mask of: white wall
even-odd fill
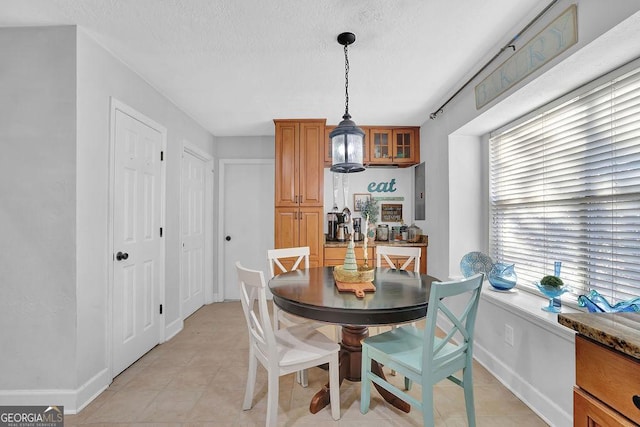
[[[164,317],[168,337],[181,328],[182,322],[180,311],[179,284],[179,261],[181,257],[179,223],[179,212],[182,141],[187,140],[208,153],[213,152],[213,137],[165,97],[100,46],[79,29],[77,62],[78,76],[78,225],[78,338],[79,384],[89,381],[96,372],[105,367],[107,320],[107,280],[110,263],[109,245],[107,233],[108,215],[110,98],[114,97],[167,128],[166,177],[166,206],[165,229],[166,242]]]
[[[506,59],[508,55],[501,57],[453,100],[435,120],[429,120],[421,127],[421,152],[426,163],[427,221],[420,225],[429,236],[429,273],[441,278],[459,275],[459,259],[470,250],[488,251],[488,199],[486,147],[482,147],[483,135],[640,55],[638,41],[638,1],[625,0],[613,3],[594,0],[577,1],[578,9],[578,43],[528,77],[480,111],[475,109],[474,86]],[[574,362],[572,334],[566,334],[553,318],[539,318],[544,299],[520,294],[517,298],[496,299],[495,294],[488,290],[483,297],[478,316],[476,358],[553,426],[568,426],[572,424],[572,394]],[[524,34],[516,44],[519,48],[573,2],[560,0],[541,21]],[[499,44],[487,50],[486,58],[468,73],[469,78],[538,13],[536,9],[530,17],[515,25]],[[504,346],[504,324],[511,324],[516,331],[516,346],[507,350]],[[558,364],[549,363],[552,357]],[[433,105],[433,111],[441,106]]]
[[[2,119],[7,121],[0,128],[9,131],[2,141],[4,151],[0,165],[2,206],[0,210],[5,248],[15,248],[19,257],[1,257],[0,266],[3,279],[0,298],[2,325],[13,325],[1,331],[2,351],[0,404],[38,404],[63,403],[66,411],[73,412],[84,405],[110,382],[108,367],[108,270],[112,258],[108,250],[109,129],[110,97],[114,97],[167,128],[166,177],[166,245],[165,324],[173,333],[181,328],[179,288],[180,237],[179,232],[179,202],[182,141],[186,139],[206,152],[213,153],[213,137],[160,93],[75,27],[1,29],[0,52],[12,68],[0,77]]]
[[[0,77],[0,205],[0,233],[3,250],[0,260],[0,384],[3,390],[74,388],[76,383],[76,302],[75,281],[76,259],[76,191],[76,144],[75,31],[71,26],[56,29],[32,28],[0,28],[0,55],[2,62]],[[0,389],[0,405],[4,393]]]
[[[345,207],[343,185],[342,180],[346,178],[348,183],[347,196],[347,204],[354,217],[360,217],[360,213],[354,212],[353,194],[358,193],[367,193],[375,197],[386,197],[403,198],[399,201],[391,200],[377,202],[379,207],[383,204],[403,204],[403,220],[408,226],[413,222],[414,214],[414,167],[400,168],[381,168],[371,167],[362,172],[347,174],[339,174],[338,194],[336,202],[340,212]],[[333,180],[334,173],[328,168],[324,168],[324,208],[325,212],[331,211],[334,203]],[[377,188],[379,183],[385,183],[386,189],[395,191],[368,191],[369,185],[376,184],[373,188]],[[382,221],[378,214],[378,223],[385,223],[391,225],[399,225],[399,222]],[[328,225],[325,220],[325,234]]]

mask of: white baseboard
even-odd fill
[[[184,327],[184,323],[182,318],[179,318],[174,321],[168,325],[165,326],[165,330],[164,337],[165,342],[168,341],[180,332],[183,328]]]
[[[65,414],[76,414],[102,392],[107,388],[111,381],[108,374],[108,369],[104,369],[84,384],[77,389],[73,390],[58,389],[42,390],[0,390],[0,405],[5,406],[29,406],[33,405],[48,406],[58,405],[63,406]]]
[[[573,415],[562,408],[522,378],[519,374],[496,358],[492,353],[482,346],[478,345],[476,340],[474,344],[474,358],[480,364],[517,397],[546,422],[550,425],[558,427],[565,426],[569,427],[573,425]]]

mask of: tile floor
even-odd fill
[[[264,369],[259,367],[253,408],[247,412],[241,409],[245,386],[248,352],[248,336],[240,302],[226,302],[204,306],[185,321],[185,329],[168,342],[156,347],[119,375],[107,389],[78,414],[65,416],[65,426],[174,426],[231,427],[264,426],[266,411],[266,377]],[[307,389],[294,382],[294,374],[280,378],[279,426],[356,427],[373,425],[382,426],[422,426],[421,412],[414,410],[408,415],[389,406],[373,391],[370,411],[364,416],[359,411],[359,384],[344,380],[341,390],[341,420],[333,421],[328,407],[316,414],[309,413],[308,406],[311,397],[328,380],[328,372],[315,368],[309,371],[309,385]],[[543,421],[477,363],[474,367],[474,380],[477,422],[478,427],[547,426]],[[436,426],[458,427],[467,425],[462,389],[447,380],[436,385]],[[419,392],[420,387],[414,386],[412,392]]]

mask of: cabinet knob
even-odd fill
[[[638,395],[634,395],[632,398],[632,400],[635,406],[639,409],[640,409],[640,396]]]

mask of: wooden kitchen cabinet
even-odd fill
[[[323,261],[324,225],[324,181],[324,160],[323,156],[325,127],[325,119],[308,119],[304,120],[274,120],[275,126],[275,193],[274,238],[275,248],[310,246],[310,266],[321,266]]]
[[[342,246],[324,246],[324,265],[328,266],[343,265],[346,253],[346,243]],[[427,274],[427,245],[423,246],[420,246],[421,251],[421,255],[419,271],[423,274]],[[371,245],[367,247],[368,259],[369,266],[376,266],[376,245]],[[363,263],[363,251],[361,245],[354,247],[358,265]],[[396,265],[402,265],[406,259],[401,257],[389,257]],[[412,263],[407,269],[412,271],[414,267]],[[409,244],[404,246],[413,246]]]
[[[324,266],[331,266],[342,265],[345,259],[347,248],[345,247],[324,247]],[[364,263],[364,252],[362,246],[356,246],[354,249],[356,257],[356,260],[359,265]],[[375,255],[373,247],[370,246],[367,248],[368,264],[372,266],[375,264]]]
[[[372,165],[389,165],[408,166],[420,163],[420,153],[419,128],[415,127],[405,128],[400,128],[393,127],[389,128],[368,128],[369,150],[369,163]]]
[[[602,427],[621,426],[628,427],[637,426],[608,406],[577,387],[574,387],[574,426],[589,427]]]
[[[297,208],[275,208],[275,248],[286,248],[304,246],[309,246],[310,250],[310,257],[309,259],[310,267],[323,266],[323,254],[324,236],[323,231],[324,221],[324,217],[322,208]],[[285,267],[290,268],[291,266],[285,264]]]
[[[575,340],[576,362],[576,386],[574,390],[574,426],[588,426],[592,427],[601,426],[635,426],[640,424],[640,409],[635,402],[640,394],[638,376],[640,369],[640,360],[629,356],[586,338],[581,335],[576,335]]]
[[[396,165],[401,167],[412,166],[420,163],[420,150],[419,127],[385,127],[359,126],[365,131],[364,144],[364,157],[363,161],[365,165]],[[329,134],[336,126],[328,126],[325,128],[324,149],[324,163],[325,167],[330,167],[332,162],[331,142],[329,139]]]
[[[325,126],[325,120],[275,120],[275,168],[276,172],[275,183],[275,207],[311,206],[323,207],[323,193],[324,189],[323,180],[323,154]]]

